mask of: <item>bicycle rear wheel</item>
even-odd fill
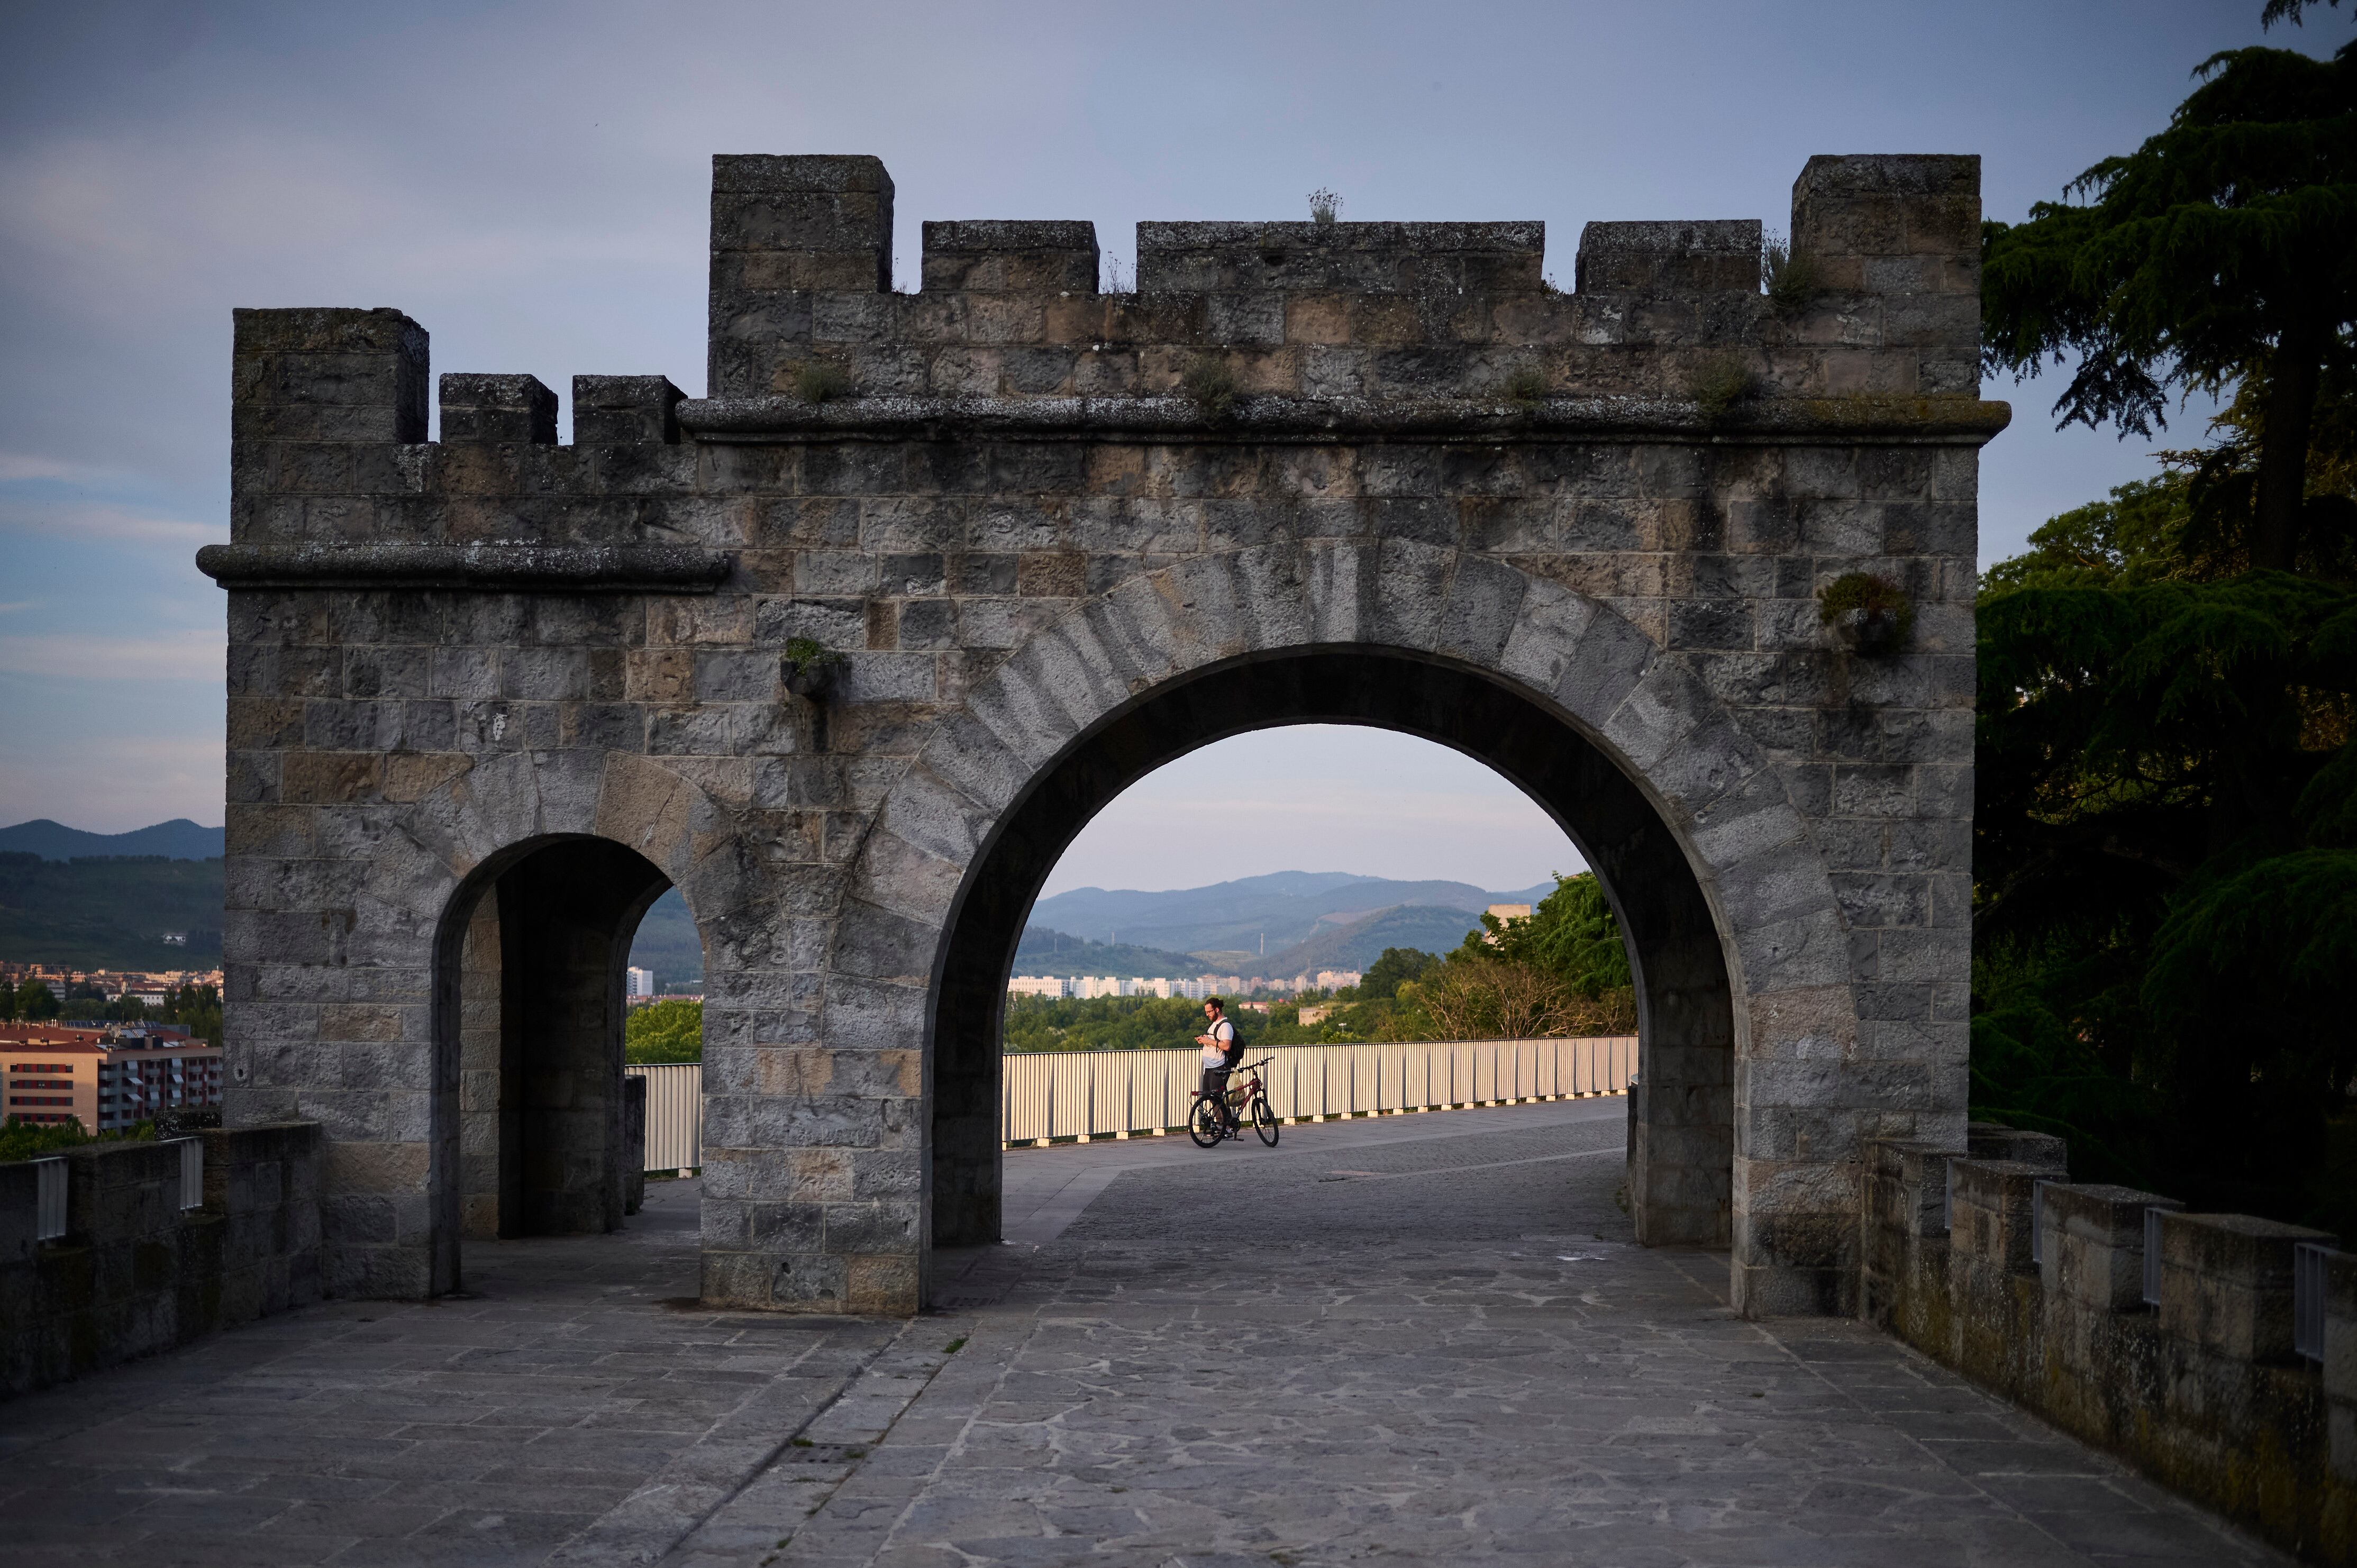
[[[1200,1147],[1207,1149],[1214,1147],[1226,1135],[1217,1101],[1213,1099],[1198,1099],[1189,1118],[1188,1130],[1191,1140]]]
[[[1275,1147],[1279,1139],[1279,1124],[1265,1097],[1255,1097],[1252,1108],[1252,1115],[1255,1129],[1262,1142],[1269,1147]]]

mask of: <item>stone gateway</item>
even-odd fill
[[[323,1271],[330,1294],[416,1296],[458,1288],[466,1238],[613,1229],[629,1200],[620,1036],[628,940],[649,903],[676,886],[700,929],[706,967],[702,1295],[712,1305],[905,1315],[924,1305],[933,1250],[994,1240],[999,1230],[998,1022],[1013,947],[1041,881],[1088,817],[1147,770],[1222,736],[1296,721],[1374,725],[1433,739],[1493,765],[1558,818],[1599,874],[1631,943],[1642,1038],[1629,1194],[1642,1240],[1730,1248],[1734,1299],[1749,1314],[1855,1311],[1867,1141],[1964,1143],[1976,455],[2008,415],[1978,397],[1978,159],[1964,156],[1815,157],[1795,183],[1784,285],[1763,294],[1758,222],[1590,223],[1568,293],[1548,282],[1539,223],[1144,223],[1134,294],[1104,294],[1087,222],[926,222],[920,290],[891,289],[892,181],[866,156],[719,156],[714,164],[707,398],[655,375],[574,377],[572,445],[557,444],[556,395],[530,375],[443,375],[438,440],[429,442],[427,332],[394,309],[257,309],[236,313],[231,540],[199,558],[228,593],[228,1112],[232,1126],[304,1118],[325,1125]],[[1895,650],[1853,651],[1820,624],[1819,590],[1860,571],[1904,590],[1912,629]]]

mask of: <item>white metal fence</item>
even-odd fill
[[[1635,1036],[1585,1038],[1286,1046],[1247,1052],[1246,1060],[1274,1058],[1264,1073],[1274,1110],[1288,1120],[1472,1106],[1622,1092],[1638,1066]],[[1004,1057],[1002,1139],[1009,1144],[1172,1131],[1183,1128],[1200,1070],[1199,1049],[1011,1053]],[[645,1170],[692,1170],[701,1166],[701,1064],[628,1065],[626,1072],[647,1079]]]
[[[701,1166],[701,1063],[627,1065],[625,1073],[646,1079],[644,1170],[692,1171]]]
[[[1281,1118],[1296,1119],[1426,1110],[1622,1092],[1638,1064],[1635,1036],[1584,1038],[1287,1046],[1247,1051],[1246,1060],[1274,1058],[1264,1073],[1273,1108]],[[1004,1058],[1002,1140],[1010,1145],[1073,1138],[1155,1133],[1183,1128],[1201,1069],[1199,1049],[1010,1053]]]

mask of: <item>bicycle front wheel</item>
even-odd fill
[[[1270,1148],[1277,1145],[1280,1132],[1278,1121],[1265,1098],[1257,1098],[1253,1101],[1252,1115],[1255,1129],[1262,1142]]]
[[[1214,1147],[1226,1135],[1217,1101],[1212,1099],[1197,1100],[1189,1122],[1189,1133],[1193,1142],[1200,1147],[1207,1149]]]

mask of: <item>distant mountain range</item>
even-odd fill
[[[1526,888],[1493,892],[1456,881],[1405,882],[1347,874],[1287,871],[1191,889],[1150,892],[1083,887],[1039,901],[1018,947],[1014,973],[1187,978],[1208,972],[1277,978],[1324,969],[1365,969],[1389,946],[1446,953],[1479,926],[1479,913],[1492,903],[1536,903],[1555,889],[1552,881]],[[702,983],[702,952],[684,907],[674,891],[651,908],[634,940],[631,962],[655,971],[658,985],[691,988]]]
[[[1016,972],[1182,977],[1209,972],[1281,977],[1329,968],[1365,968],[1388,946],[1443,952],[1458,945],[1492,903],[1536,903],[1554,885],[1497,892],[1453,881],[1401,881],[1349,874],[1284,871],[1195,888],[1161,891],[1074,889],[1038,902],[1018,950]],[[0,830],[0,855],[23,856],[0,879],[0,957],[120,968],[218,961],[223,829],[178,819],[118,835],[92,833],[41,818]],[[651,907],[634,939],[631,962],[651,969],[664,987],[700,987],[704,968],[701,943],[675,890]],[[140,858],[212,864],[181,867],[91,866],[84,875],[37,871],[43,864]],[[185,932],[185,946],[161,942],[163,930]]]
[[[1510,891],[1486,891],[1469,884],[1447,881],[1407,882],[1346,874],[1285,871],[1196,888],[1154,892],[1082,887],[1038,901],[1029,924],[1089,939],[1200,955],[1216,954],[1229,965],[1267,962],[1266,973],[1296,974],[1303,967],[1288,950],[1405,906],[1436,912],[1415,928],[1432,935],[1443,920],[1438,911],[1459,911],[1471,918],[1445,946],[1453,947],[1492,903],[1534,903],[1553,891],[1553,882]],[[1424,946],[1423,941],[1388,944]]]
[[[73,829],[48,819],[35,819],[0,830],[0,853],[31,854],[53,862],[83,857],[160,856],[179,861],[221,858],[225,854],[225,828],[205,827],[187,819],[176,819],[124,833],[103,834]]]

